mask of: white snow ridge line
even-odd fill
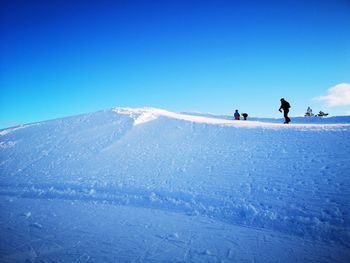
[[[12,128],[8,128],[0,131],[0,136],[4,136],[11,133],[11,132],[21,129],[26,128],[31,126],[33,125],[22,125]]]
[[[310,129],[330,130],[337,129],[350,126],[348,123],[326,124],[311,123],[301,124],[300,123],[287,125],[280,123],[276,123],[256,121],[242,121],[230,120],[212,117],[199,116],[187,114],[176,113],[168,111],[162,109],[152,108],[144,107],[146,108],[115,108],[111,110],[119,114],[129,115],[130,117],[134,119],[134,126],[140,125],[154,120],[160,117],[166,117],[181,120],[198,123],[217,125],[231,126],[235,127],[254,128],[299,128],[303,129],[306,128]]]

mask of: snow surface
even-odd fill
[[[128,108],[117,108],[109,110],[0,130],[0,262],[244,262],[348,262],[350,255],[350,117],[316,118],[292,118],[292,125],[283,125],[281,120],[255,119],[236,121],[227,116],[216,116],[207,114],[177,113],[151,108],[134,109]]]

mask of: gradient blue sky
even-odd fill
[[[172,111],[196,111],[223,114],[232,114],[236,108],[253,116],[276,117],[281,115],[278,111],[280,98],[285,97],[292,105],[291,115],[303,114],[309,105],[315,110],[325,110],[335,114],[350,114],[350,107],[328,108],[311,98],[327,94],[328,89],[339,83],[350,83],[350,0],[238,1],[190,1],[126,1],[21,0],[1,0],[0,5],[1,40],[0,45],[0,83],[1,87],[0,104],[0,127],[49,119],[105,109],[116,106],[127,107],[140,107],[147,106],[163,108]]]

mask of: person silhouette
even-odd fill
[[[281,101],[281,105],[279,109],[280,112],[282,112],[282,108],[283,109],[285,121],[284,124],[288,124],[291,120],[288,116],[290,106],[289,102],[288,102],[283,98],[281,98],[280,101]]]
[[[238,111],[239,110],[235,110],[234,116],[235,120],[240,120],[240,115]]]

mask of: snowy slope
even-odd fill
[[[169,112],[164,110],[149,108],[138,109],[117,108],[111,110],[21,126],[0,131],[0,227],[1,233],[0,260],[6,262],[32,260],[76,261],[168,262],[346,262],[350,255],[350,161],[350,117],[319,119],[293,119],[291,126],[268,120],[235,121],[223,116]]]

